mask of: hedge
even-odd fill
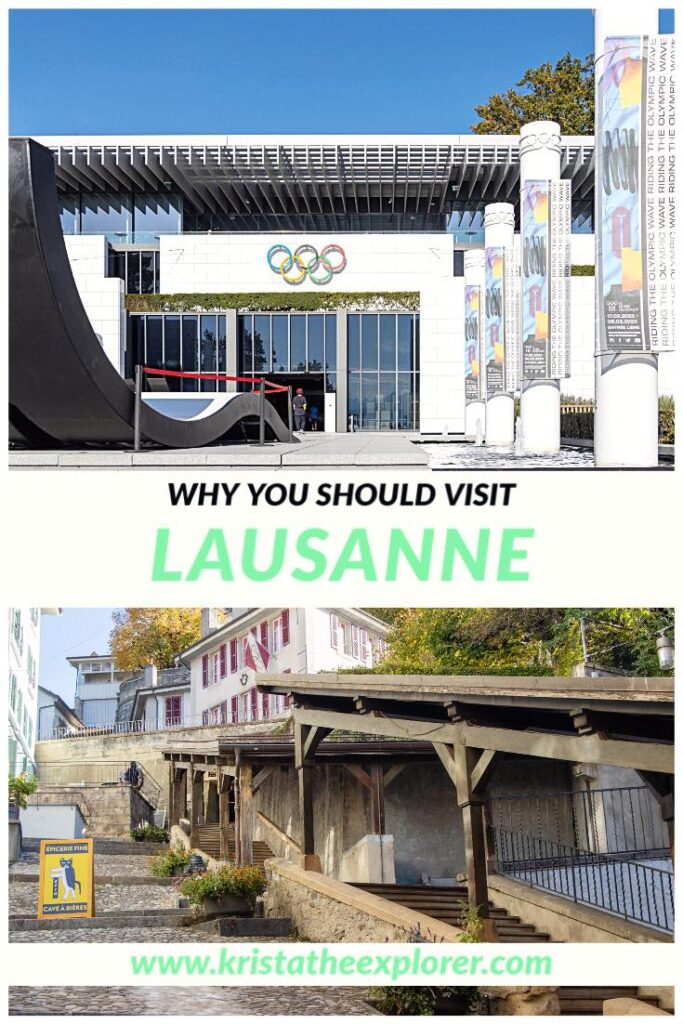
[[[291,293],[185,293],[163,294],[126,294],[126,308],[129,313],[179,312],[213,312],[226,309],[236,309],[243,312],[256,311],[335,311],[339,309],[355,310],[382,309],[394,312],[405,312],[419,311],[419,292],[364,292],[342,293],[298,290]]]
[[[566,438],[585,439],[592,440],[594,435],[594,414],[592,409],[580,412],[561,412],[561,435]],[[672,396],[660,396],[659,401],[659,444],[673,444],[675,439],[675,402]]]

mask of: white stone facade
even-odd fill
[[[375,664],[384,652],[388,626],[358,609],[262,609],[253,609],[211,633],[182,656],[182,661],[191,667],[190,713],[192,722],[208,724],[224,721],[256,721],[270,718],[285,712],[285,698],[265,698],[256,692],[257,674],[248,656],[248,637],[251,632],[268,653],[262,671],[285,673],[314,673]]]
[[[34,754],[38,723],[38,681],[40,650],[40,634],[41,614],[60,614],[61,609],[46,609],[23,607],[9,608],[8,639],[9,696],[8,707],[9,729],[9,774],[16,775],[23,771],[32,772],[34,763]]]
[[[86,312],[106,354],[119,373],[123,373],[125,365],[125,292],[123,280],[107,276],[107,256],[108,244],[104,235],[66,235],[64,238],[76,285]]]

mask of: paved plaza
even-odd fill
[[[308,1017],[333,1015],[356,1016],[378,1015],[364,999],[364,990],[356,988],[292,987],[235,987],[41,987],[9,987],[9,1015],[154,1015],[218,1016],[235,1015],[282,1016],[287,1015]]]

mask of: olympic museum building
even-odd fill
[[[317,405],[323,430],[414,430],[426,434],[463,434],[465,421],[464,328],[464,249],[484,247],[484,205],[496,202],[513,202],[519,229],[520,158],[518,136],[273,136],[39,138],[55,155],[61,221],[74,277],[88,315],[108,356],[122,375],[131,378],[136,364],[163,369],[245,376],[266,374],[272,381],[303,388],[311,405]],[[561,141],[561,176],[571,183],[570,375],[562,381],[562,393],[579,398],[593,398],[595,332],[593,204],[594,146],[592,137],[564,137]],[[166,377],[167,386],[195,412],[202,404],[197,392],[252,387],[246,383]],[[659,392],[673,391],[673,364],[665,353],[659,364]]]

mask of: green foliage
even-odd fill
[[[210,871],[203,874],[194,875],[182,881],[179,888],[182,895],[188,898],[195,909],[201,908],[204,898],[219,900],[222,896],[229,895],[243,898],[253,906],[257,897],[266,891],[266,879],[260,868],[249,866],[238,868],[226,866],[216,871]]]
[[[150,869],[152,874],[156,877],[169,877],[175,873],[174,869],[187,867],[191,857],[191,852],[187,851],[179,842],[167,851],[159,854],[150,859]]]
[[[657,630],[667,627],[673,640],[673,613],[671,609],[617,608],[589,609],[528,608],[510,609],[471,608],[398,609],[390,632],[388,654],[372,672],[406,674],[539,675],[570,674],[575,665],[583,661],[580,620],[585,618],[589,650],[593,662],[639,675],[661,675],[656,652]]]
[[[479,907],[471,907],[464,901],[460,901],[461,927],[463,934],[459,941],[466,943],[478,943],[484,941],[484,925],[480,914]]]
[[[8,775],[9,791],[8,802],[22,809],[27,808],[27,797],[36,792],[38,785],[36,778],[27,778],[24,774],[17,776]]]
[[[368,994],[369,1001],[382,1014],[392,1016],[411,1016],[434,1015],[437,1011],[437,1007],[447,1002],[455,1003],[454,1008],[448,1007],[451,1014],[478,1015],[488,1015],[487,1000],[476,987],[434,986],[426,987],[398,986],[372,987]]]
[[[212,312],[229,309],[236,309],[241,312],[258,311],[321,311],[354,310],[419,311],[419,292],[412,291],[375,293],[371,292],[341,293],[297,290],[290,293],[185,293],[163,294],[126,294],[126,307],[128,312]]]
[[[673,396],[660,396],[659,401],[659,440],[660,444],[674,444],[675,438],[675,400]]]
[[[502,93],[495,94],[485,103],[474,108],[480,119],[471,129],[478,134],[517,134],[525,123],[542,120],[558,121],[563,135],[592,135],[594,131],[594,104],[593,57],[576,58],[567,53],[554,64],[549,62],[527,69],[517,83],[518,89],[510,88]]]
[[[575,404],[588,405],[592,407],[578,412],[573,411],[561,412],[561,437],[571,439],[581,439],[594,440],[594,413],[591,402],[587,402],[583,399],[576,399],[563,395],[561,399],[562,406]],[[674,444],[675,438],[675,399],[671,396],[659,396],[659,444]]]
[[[148,822],[137,826],[130,830],[131,837],[134,841],[143,842],[168,843],[169,839],[169,834],[167,830]]]
[[[576,264],[571,266],[571,276],[576,277],[595,277],[595,266],[592,264]]]

